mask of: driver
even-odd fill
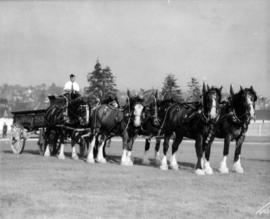
[[[70,93],[79,93],[80,88],[79,87],[78,83],[74,80],[76,80],[76,76],[74,74],[70,74],[70,81],[66,82],[65,86],[64,87],[64,91]]]
[[[78,83],[74,80],[76,80],[76,76],[74,74],[70,74],[70,81],[66,82],[64,86],[64,92],[66,93],[62,95],[66,97],[67,97],[68,105],[69,106],[70,106],[72,100],[75,100],[80,97],[79,89],[80,90]],[[70,123],[69,111],[69,107],[65,110],[67,111],[64,113],[65,121],[68,123]]]

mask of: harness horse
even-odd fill
[[[167,153],[169,145],[169,141],[173,133],[175,134],[175,138],[172,145],[172,154],[170,164],[170,168],[177,170],[178,166],[176,155],[179,145],[182,141],[183,137],[187,137],[195,140],[195,144],[197,159],[196,169],[195,173],[199,175],[203,175],[209,172],[203,169],[202,154],[203,156],[203,143],[209,136],[209,135],[213,130],[215,124],[219,117],[219,105],[221,98],[221,92],[222,88],[217,88],[211,87],[210,89],[208,85],[206,90],[205,84],[203,84],[202,97],[202,103],[178,103],[173,105],[167,110],[163,125],[160,132],[164,135],[163,151],[164,155],[161,162],[161,170],[168,170],[167,157]],[[206,167],[210,165],[206,165]]]
[[[221,107],[221,112],[220,117],[216,124],[215,131],[210,138],[209,141],[204,143],[205,157],[207,161],[209,161],[210,153],[211,146],[215,137],[224,139],[223,159],[221,162],[219,170],[222,173],[229,173],[229,170],[227,166],[227,157],[229,153],[229,147],[231,141],[235,140],[236,144],[234,159],[233,170],[238,173],[243,173],[244,170],[241,164],[240,159],[241,150],[250,121],[255,118],[255,103],[257,99],[257,95],[252,86],[244,89],[241,86],[238,93],[234,93],[232,86],[230,86],[230,96],[228,101],[224,103]]]
[[[161,130],[161,126],[163,125],[165,116],[167,111],[170,106],[176,103],[173,99],[166,99],[162,100],[158,99],[158,94],[156,91],[155,95],[152,95],[154,101],[153,101],[149,103],[145,110],[145,118],[141,127],[141,129],[139,133],[140,135],[147,136],[145,140],[145,148],[143,160],[143,164],[149,164],[150,162],[148,156],[148,152],[150,148],[151,140],[154,136],[156,138],[155,151],[155,156],[154,154],[156,164],[158,164],[160,160],[159,155],[159,151],[161,140],[163,137],[160,132]]]
[[[90,130],[89,126],[90,120],[90,105],[85,98],[81,97],[77,95],[75,96],[64,95],[57,97],[53,96],[49,96],[50,103],[50,107],[46,110],[45,117],[45,122],[46,130],[45,134],[47,141],[45,144],[45,151],[44,156],[50,156],[51,151],[48,146],[48,145],[52,144],[53,151],[51,152],[56,153],[59,152],[58,157],[60,159],[65,159],[64,150],[64,144],[68,137],[71,137],[72,157],[74,159],[78,159],[78,157],[75,146],[76,143],[81,143],[82,137],[88,137]]]
[[[95,163],[94,151],[94,147],[98,141],[98,151],[96,161],[102,163],[106,163],[106,160],[103,155],[103,149],[107,141],[114,136],[121,136],[123,141],[123,150],[121,160],[121,165],[132,166],[133,164],[131,157],[132,146],[137,135],[142,122],[143,116],[143,111],[144,107],[142,98],[138,96],[131,97],[129,90],[127,93],[127,101],[126,105],[122,108],[114,107],[108,104],[104,104],[97,107],[93,112],[91,116],[91,129],[93,133],[93,137],[89,148],[87,158],[87,162],[91,163]]]

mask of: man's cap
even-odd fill
[[[70,77],[74,77],[75,75],[74,74],[70,74]]]

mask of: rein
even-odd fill
[[[235,111],[233,108],[232,112],[233,120],[234,121],[240,124],[242,123],[243,125],[246,121],[247,123],[249,119],[250,121],[250,116],[249,112],[246,112],[239,116],[237,116]],[[242,118],[247,115],[248,115],[247,119],[243,121],[240,119]]]

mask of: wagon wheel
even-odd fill
[[[11,134],[11,148],[13,152],[13,153],[17,154],[21,154],[23,151],[25,146],[26,138],[26,134],[23,127],[21,125],[17,124],[15,124],[12,129]]]
[[[44,155],[45,149],[45,143],[46,145],[45,137],[45,133],[43,127],[41,130],[40,128],[39,138],[37,143],[39,147],[39,151],[40,155]]]

